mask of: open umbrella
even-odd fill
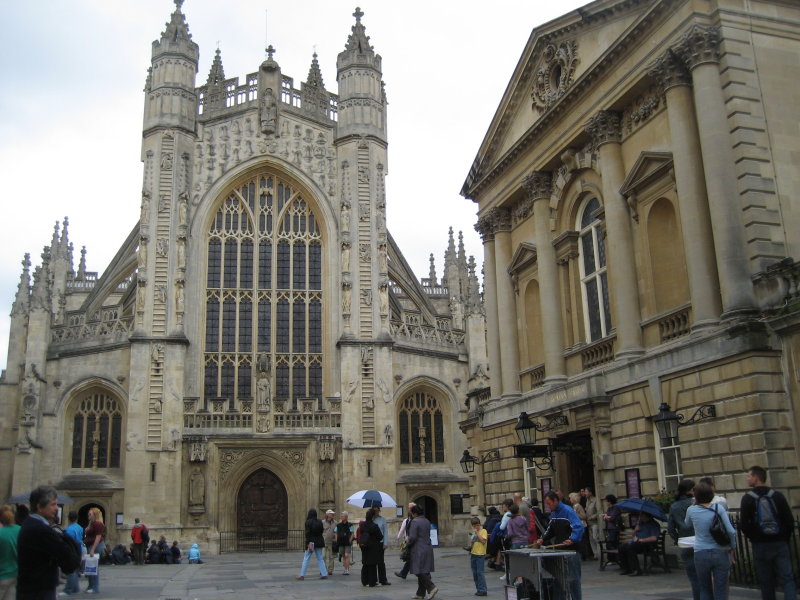
[[[350,496],[346,501],[347,503],[361,508],[380,507],[396,507],[397,505],[394,499],[389,495],[383,492],[376,490],[361,490]]]
[[[646,513],[655,518],[662,521],[666,521],[667,517],[656,503],[649,499],[633,498],[629,498],[619,501],[615,506],[626,512],[641,512]]]
[[[19,493],[12,496],[5,502],[8,504],[22,504],[26,505],[29,504],[30,496],[30,492],[26,492],[22,493]],[[58,504],[73,504],[74,500],[66,494],[58,493],[57,498]]]

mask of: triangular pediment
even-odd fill
[[[512,274],[520,272],[536,263],[537,259],[537,252],[536,245],[528,242],[522,242],[515,251],[509,266],[507,270],[509,274]]]
[[[568,13],[533,30],[470,170],[461,193],[471,199],[484,182],[491,179],[496,172],[512,162],[530,145],[540,140],[542,130],[560,126],[561,120],[570,118],[573,125],[578,121],[568,112],[583,91],[612,67],[613,57],[647,32],[647,24],[653,13],[665,11],[665,3],[648,0],[599,0]],[[598,41],[598,27],[602,27],[602,42]]]
[[[672,153],[668,152],[646,152],[641,153],[623,183],[620,189],[620,193],[626,197],[636,196],[637,192],[647,187],[653,183],[667,176],[671,176],[670,174],[673,168],[673,160]]]

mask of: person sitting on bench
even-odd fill
[[[619,551],[619,564],[621,568],[620,574],[624,575],[637,576],[642,575],[637,554],[643,554],[649,552],[656,546],[660,532],[660,528],[659,524],[655,522],[651,516],[645,513],[640,513],[637,525],[634,531],[632,540],[620,546]]]

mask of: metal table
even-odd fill
[[[513,588],[518,581],[523,580],[529,581],[528,589],[533,589],[529,600],[571,600],[568,583],[568,561],[576,552],[560,550],[524,548],[520,549],[503,551],[506,573],[506,585]],[[517,595],[509,596],[516,600]]]

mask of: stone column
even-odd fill
[[[480,218],[474,229],[482,236],[484,248],[484,299],[487,327],[487,348],[491,394],[491,398],[499,398],[501,393],[500,375],[501,371],[500,358],[500,348],[498,330],[497,297],[497,291],[495,269],[495,241],[491,218],[487,216]]]
[[[674,53],[669,50],[653,64],[650,74],[660,85],[665,94],[680,215],[692,306],[693,330],[699,330],[715,326],[719,321],[721,310],[719,291],[719,279],[715,261],[712,225],[708,207],[702,155],[690,85],[691,77]]]
[[[610,111],[600,111],[586,124],[586,130],[593,138],[598,150],[602,181],[603,201],[606,216],[607,244],[609,266],[609,280],[613,301],[613,316],[617,334],[617,357],[641,355],[642,351],[641,321],[636,270],[629,213],[626,201],[619,191],[624,180],[624,169],[620,145],[620,114]]]
[[[519,395],[520,391],[519,378],[519,352],[517,318],[515,294],[511,277],[507,270],[512,258],[511,241],[511,215],[509,210],[505,208],[496,208],[491,212],[494,219],[495,237],[495,276],[497,295],[498,333],[501,341],[500,350],[502,396]]]
[[[715,27],[694,25],[673,50],[691,71],[693,83],[693,93],[701,147],[720,286],[723,314],[723,318],[730,318],[742,313],[754,312],[756,306],[755,297],[750,277],[742,227],[740,197],[737,187],[735,166],[719,69],[719,30]]]
[[[552,187],[551,173],[543,171],[535,171],[524,180],[524,185],[532,200],[539,281],[539,292],[545,368],[545,383],[554,383],[566,381],[562,311],[559,280],[557,270],[555,253],[550,233],[550,208],[549,204]]]

